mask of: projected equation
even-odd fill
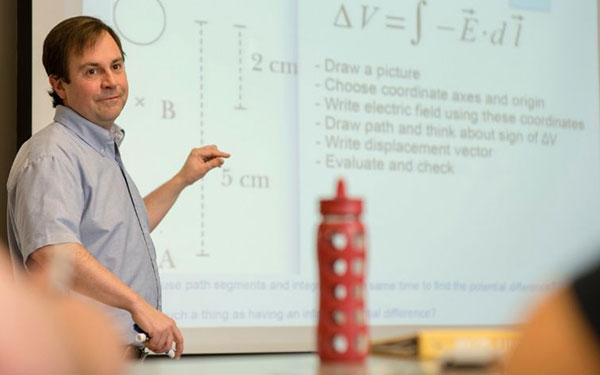
[[[523,16],[517,14],[511,15],[510,19],[501,19],[495,26],[489,27],[482,26],[475,9],[462,9],[459,24],[439,24],[434,26],[438,32],[446,33],[456,36],[460,42],[471,43],[484,41],[496,46],[511,45],[519,48],[523,22]],[[377,23],[391,31],[403,31],[407,29],[407,19],[404,15],[395,13],[384,13],[383,9],[377,6],[362,5],[348,6],[341,4],[337,11],[332,25],[337,28],[364,30]],[[427,0],[419,0],[416,6],[416,14],[414,36],[409,40],[413,46],[417,46],[421,42],[425,28]]]

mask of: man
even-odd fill
[[[14,260],[30,271],[46,268],[56,252],[72,252],[74,272],[72,282],[74,290],[112,307],[111,311],[118,323],[125,342],[134,343],[133,322],[149,334],[148,348],[155,352],[167,352],[175,341],[177,359],[183,353],[183,338],[175,322],[161,312],[161,292],[155,250],[149,235],[169,210],[183,189],[201,178],[213,168],[221,166],[229,154],[220,151],[213,145],[192,150],[181,170],[171,179],[143,199],[123,166],[119,150],[124,133],[114,122],[122,111],[128,97],[128,83],[120,40],[112,29],[97,19],[89,17],[76,17],[60,22],[47,36],[44,43],[43,61],[52,89],[50,93],[56,108],[55,121],[36,134],[22,146],[13,164],[8,181],[8,229],[10,250]]]

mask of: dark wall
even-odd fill
[[[1,116],[0,131],[0,241],[6,243],[6,182],[11,165],[16,152],[17,106],[17,0],[1,0],[0,5],[0,101],[0,112]]]

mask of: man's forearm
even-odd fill
[[[136,309],[142,304],[146,303],[141,296],[137,294],[94,258],[81,244],[74,243],[61,244],[46,246],[35,251],[30,257],[28,261],[28,267],[31,269],[38,267],[46,269],[50,263],[50,261],[56,252],[67,251],[72,253],[72,260],[73,274],[71,286],[73,290],[108,305],[126,310],[133,314]]]
[[[35,251],[27,260],[27,267],[34,273],[37,267],[48,271],[56,252],[68,252],[72,255],[73,274],[71,286],[73,290],[111,306],[129,311],[134,322],[149,334],[151,340],[144,344],[154,352],[165,352],[170,349],[174,341],[177,347],[176,358],[180,357],[183,351],[183,337],[177,326],[175,321],[157,310],[126,285],[100,263],[81,245],[77,243],[69,243],[46,246]]]
[[[173,205],[182,191],[187,185],[179,175],[177,175],[149,194],[144,199],[144,203],[148,214],[150,225],[150,231],[153,231]]]
[[[152,231],[160,222],[173,205],[184,188],[191,185],[204,176],[211,170],[224,164],[223,158],[228,158],[230,155],[217,149],[214,145],[192,149],[183,167],[175,176],[148,195],[144,200],[150,223],[150,231]]]

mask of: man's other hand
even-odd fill
[[[230,154],[221,151],[214,145],[210,145],[192,149],[184,165],[178,174],[186,185],[190,185],[194,183],[215,167],[220,167],[224,162],[223,158],[229,158]]]
[[[132,317],[135,323],[143,330],[149,334],[149,340],[144,345],[156,353],[166,353],[171,349],[174,341],[176,345],[176,349],[175,358],[179,359],[183,352],[183,337],[174,320],[159,311],[155,309],[142,299],[137,305],[132,312]]]

